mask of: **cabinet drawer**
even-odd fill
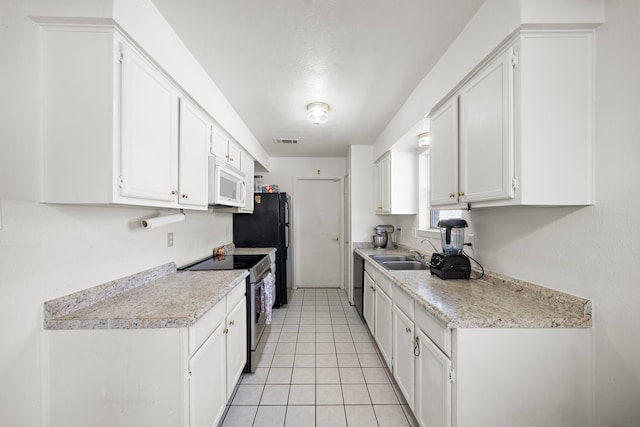
[[[448,357],[451,357],[451,330],[447,328],[432,315],[425,310],[422,306],[417,305],[415,319],[416,327],[423,331]]]
[[[364,265],[364,270],[369,274],[371,278],[375,281],[376,279],[375,269],[371,263],[371,262],[365,260]]]
[[[234,309],[241,300],[245,299],[246,290],[246,286],[244,281],[237,285],[226,297],[227,302],[226,305],[226,312],[228,313]]]
[[[394,285],[393,294],[393,304],[397,306],[409,319],[414,320],[414,299],[400,288],[396,285]]]
[[[382,274],[379,274],[375,279],[375,281],[379,288],[386,293],[388,297],[391,297],[392,295],[391,291],[392,287],[392,283],[391,279],[388,278]]]
[[[204,342],[224,320],[226,315],[225,299],[220,301],[212,308],[200,319],[193,325],[189,329],[189,354],[192,355],[197,351]]]

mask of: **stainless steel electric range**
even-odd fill
[[[249,276],[247,280],[246,298],[247,304],[247,363],[245,367],[245,372],[255,372],[256,366],[260,356],[258,348],[258,343],[265,328],[265,317],[262,311],[261,302],[265,277],[271,272],[271,263],[268,255],[226,255],[219,257],[209,257],[180,268],[179,270],[196,271],[227,270],[249,270]]]

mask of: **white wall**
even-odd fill
[[[271,157],[271,172],[256,172],[256,175],[262,174],[264,185],[277,184],[282,192],[286,192],[292,195],[295,178],[324,177],[344,177],[346,174],[346,158],[321,158],[299,157]]]
[[[594,306],[594,416],[593,427],[635,427],[640,425],[640,342],[638,332],[640,321],[640,289],[636,272],[640,255],[640,240],[636,237],[637,224],[640,213],[640,170],[637,165],[640,154],[638,139],[640,132],[640,50],[637,42],[640,38],[640,3],[636,0],[605,0],[604,6],[605,23],[597,30],[596,75],[596,202],[594,206],[579,208],[515,208],[477,209],[470,212],[470,218],[475,231],[475,255],[488,269],[591,299]],[[419,88],[426,88],[422,98],[430,101],[445,90],[432,88],[441,80],[438,73],[432,80],[428,75]],[[523,20],[547,15],[532,2],[523,2]],[[594,16],[603,11],[598,2],[569,0],[563,4],[584,5]],[[409,108],[397,116],[399,121],[387,127],[387,137],[406,124],[399,119],[412,115]],[[474,22],[475,31],[491,31],[496,18]],[[477,53],[453,48],[446,54],[453,57],[465,54],[475,58]],[[413,224],[415,218],[408,217],[400,219],[400,224]],[[451,74],[460,76],[462,70],[450,69]],[[383,140],[376,142],[379,151],[384,148]],[[414,105],[414,116],[420,115]],[[545,2],[548,11],[554,10]],[[482,43],[478,48],[487,51]]]
[[[0,355],[0,426],[31,427],[41,425],[41,393],[44,377],[41,339],[43,320],[42,302],[172,261],[179,265],[206,255],[213,247],[232,241],[231,214],[204,212],[188,212],[184,222],[153,230],[142,230],[137,224],[141,218],[169,212],[145,208],[46,205],[38,203],[41,177],[40,154],[41,137],[39,128],[41,121],[37,26],[25,13],[27,1],[5,0],[0,8],[0,79],[3,83],[0,99],[0,190],[2,226],[0,230],[0,336],[3,340]],[[171,230],[174,234],[174,247],[167,248],[167,234]]]

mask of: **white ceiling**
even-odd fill
[[[406,99],[439,58],[479,7],[483,0],[188,0],[153,0],[160,11],[218,86],[270,156],[336,157],[345,155],[349,144],[372,144]],[[313,126],[306,120],[306,105],[315,101],[327,102],[331,107],[328,123]],[[273,143],[273,138],[300,138],[298,145]]]

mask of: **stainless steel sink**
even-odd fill
[[[406,260],[404,261],[391,261],[381,262],[382,266],[390,270],[425,270],[429,268],[426,264],[413,260]]]
[[[399,255],[373,255],[375,256],[370,257],[379,263],[381,263],[393,261],[415,261],[415,259],[409,256]]]

